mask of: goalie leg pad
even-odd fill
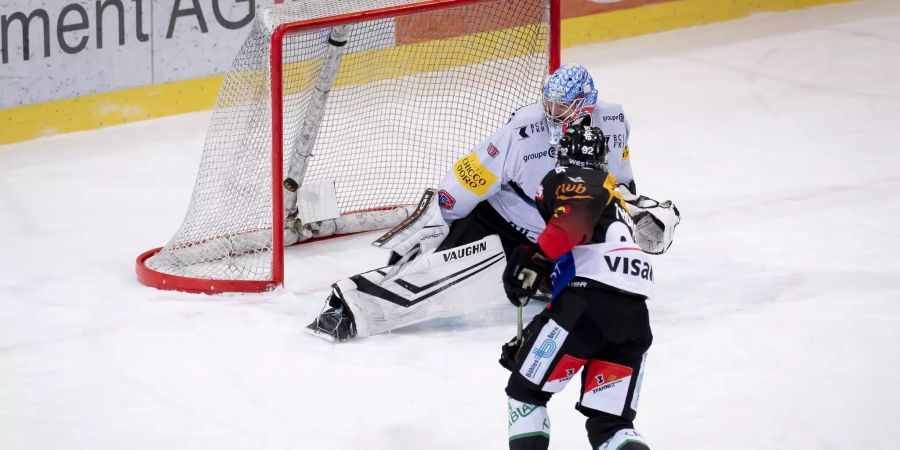
[[[357,337],[365,337],[390,331],[440,316],[452,310],[465,311],[485,302],[504,298],[501,275],[505,265],[505,257],[499,237],[492,235],[473,243],[429,254],[410,260],[406,260],[396,266],[389,266],[354,276],[336,283],[334,287],[353,319]]]

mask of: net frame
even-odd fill
[[[292,35],[315,30],[424,13],[445,9],[493,2],[498,0],[427,0],[420,2],[279,24],[272,33],[270,42],[271,110],[272,149],[271,154],[272,186],[272,276],[270,280],[237,280],[194,278],[155,271],[145,264],[147,260],[161,251],[163,247],[148,250],[136,258],[136,270],[139,281],[143,284],[157,289],[210,294],[226,292],[263,292],[273,290],[284,283],[284,232],[285,220],[283,207],[284,189],[283,157],[284,153],[283,135],[284,131],[284,50],[286,38]],[[550,73],[560,66],[561,40],[560,35],[561,21],[560,0],[546,0],[549,12],[548,59]],[[309,239],[299,244],[344,236],[347,234],[336,234],[326,237]]]

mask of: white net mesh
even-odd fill
[[[511,0],[487,2],[349,25],[349,38],[302,182],[333,179],[340,213],[348,214],[415,203],[424,189],[436,185],[455,160],[506,122],[511,111],[537,100],[548,66],[548,12],[545,0]],[[272,210],[272,205],[270,47],[271,31],[279,24],[417,2],[397,0],[308,1],[275,5],[260,15],[224,81],[210,126],[192,199],[183,224],[165,248],[144,263],[153,270],[168,274],[215,280],[270,280],[272,276]],[[284,174],[291,165],[294,136],[310,110],[310,98],[327,50],[328,28],[287,36],[283,49],[283,84]]]

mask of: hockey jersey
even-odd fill
[[[615,190],[617,183],[615,176],[602,170],[574,167],[558,167],[544,177],[535,198],[540,215],[547,225],[536,241],[542,252],[550,258],[557,261],[551,278],[555,295],[567,285],[580,278],[595,281],[610,287],[644,297],[648,296],[654,280],[653,269],[650,258],[635,242],[634,234],[635,228],[627,205],[619,192]]]
[[[467,216],[481,201],[486,201],[515,228],[533,243],[546,226],[535,208],[533,197],[544,175],[556,166],[556,150],[549,143],[550,135],[542,103],[536,103],[521,108],[514,113],[507,124],[476,146],[474,151],[457,160],[439,185],[439,201],[444,219],[448,222]],[[608,168],[622,183],[629,183],[633,180],[628,145],[629,125],[620,105],[609,103],[597,102],[590,123],[601,128],[609,143]]]

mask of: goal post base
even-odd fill
[[[161,251],[162,247],[144,252],[138,256],[136,262],[136,271],[138,279],[144,285],[162,290],[170,290],[190,293],[215,294],[226,292],[240,292],[244,293],[265,292],[273,290],[283,283],[272,280],[262,281],[240,280],[218,280],[186,277],[159,272],[149,268],[145,264],[146,260]]]

